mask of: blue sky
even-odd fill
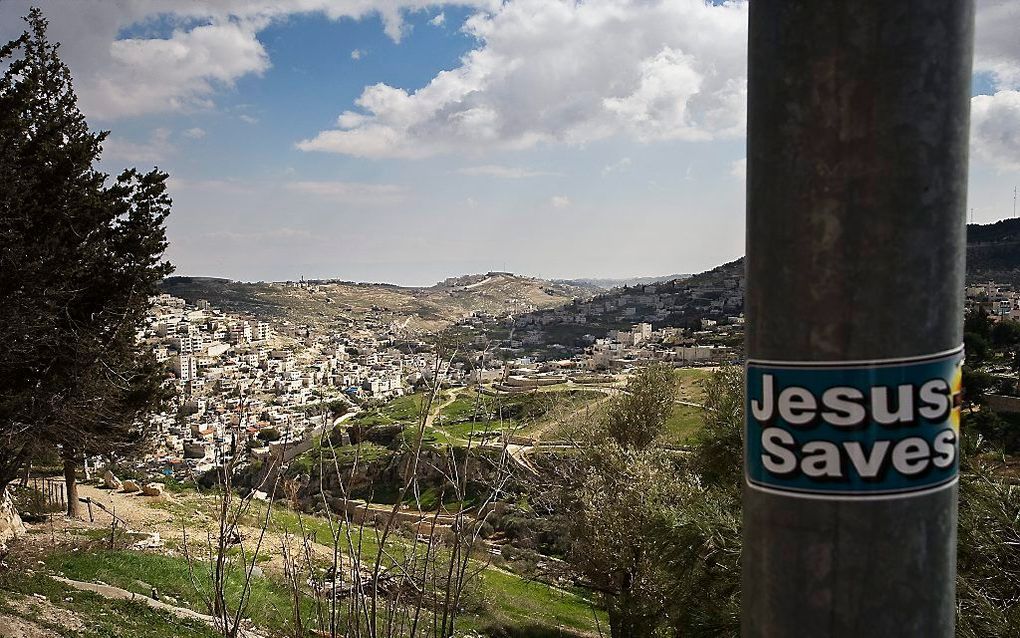
[[[174,208],[168,227],[170,254],[178,273],[265,281],[317,276],[426,285],[452,275],[501,269],[548,277],[656,275],[704,270],[743,254],[743,176],[746,63],[746,2],[704,3],[700,0],[505,0],[465,0],[451,5],[415,0],[128,0],[119,4],[72,0],[41,0],[76,82],[82,108],[93,127],[112,130],[102,165],[109,170],[157,165],[170,173]],[[970,202],[977,222],[987,222],[1011,215],[1012,187],[1020,178],[1020,7],[1005,0],[979,1]],[[19,0],[0,3],[0,37],[14,37],[27,5]]]

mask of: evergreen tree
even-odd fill
[[[58,56],[59,45],[46,40],[47,21],[37,8],[25,18],[29,30],[0,49],[0,68],[7,67],[0,81],[0,450],[0,489],[6,486],[33,455],[56,445],[65,461],[65,472],[72,488],[76,464],[83,454],[113,454],[145,439],[138,418],[164,398],[158,365],[137,347],[136,335],[157,285],[173,268],[162,258],[166,245],[164,222],[172,204],[166,192],[166,174],[155,169],[145,174],[128,169],[114,179],[96,168],[107,132],[92,133],[78,108],[69,70]],[[78,501],[69,494],[69,513],[74,514]]]

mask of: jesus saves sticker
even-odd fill
[[[864,362],[784,362],[749,360],[747,366],[746,431],[746,479],[753,488],[796,496],[823,498],[877,498],[924,493],[953,484],[958,477],[959,433],[963,347],[924,357]]]

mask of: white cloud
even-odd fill
[[[201,25],[189,31],[176,31],[167,39],[144,39],[136,38],[116,40],[109,45],[109,62],[81,79],[79,93],[84,110],[105,119],[163,111],[187,111],[211,107],[213,93],[219,88],[232,85],[237,78],[249,74],[260,74],[270,67],[268,55],[255,37],[255,25],[238,23]]]
[[[366,87],[356,102],[359,111],[346,111],[338,118],[337,127],[298,143],[298,148],[367,157],[423,157],[446,152],[472,152],[482,148],[522,149],[545,143],[581,144],[621,134],[645,141],[664,139],[700,140],[742,135],[745,121],[747,3],[738,1],[715,5],[699,0],[656,0],[641,3],[619,0],[577,3],[542,0],[514,0],[468,18],[463,29],[479,41],[479,47],[464,56],[459,67],[438,73],[427,85],[413,92],[381,84]]]
[[[557,195],[550,198],[549,202],[552,207],[557,208],[566,208],[571,204],[571,200],[566,196],[561,195]]]
[[[62,57],[72,69],[82,109],[91,118],[107,120],[163,112],[184,112],[213,107],[218,91],[232,86],[241,77],[261,74],[270,67],[270,59],[257,34],[272,23],[292,15],[318,13],[332,20],[377,16],[382,20],[385,33],[398,43],[406,30],[405,13],[430,9],[435,0],[221,0],[214,2],[175,0],[126,0],[115,2],[83,2],[79,0],[0,0],[0,42],[17,37],[25,28],[21,19],[33,4],[40,4],[50,21],[50,38],[63,44]],[[144,37],[120,38],[120,33],[133,26],[151,23],[158,19],[176,27],[168,37]],[[499,0],[455,0],[451,5],[491,7]]]
[[[510,179],[520,179],[525,178],[556,175],[553,173],[541,171],[537,171],[516,167],[512,167],[497,165],[479,165],[459,169],[457,172],[464,175],[477,176],[483,176]]]
[[[441,12],[429,20],[429,24],[438,27],[442,27],[445,23],[445,12]]]
[[[403,200],[406,193],[405,189],[399,185],[338,181],[296,181],[285,184],[287,189],[297,192],[346,203],[373,204],[386,204],[395,203]]]
[[[975,23],[975,72],[988,74],[995,91],[992,95],[978,95],[971,99],[971,147],[973,155],[1002,171],[1020,171],[1020,38],[1017,34],[1020,27],[1020,4],[1012,0],[979,0]]]
[[[622,157],[619,161],[605,166],[602,170],[602,175],[606,176],[614,172],[622,171],[627,169],[632,165],[632,160],[628,157]]]
[[[975,71],[990,74],[999,88],[1020,88],[1020,38],[1017,33],[1020,28],[1020,4],[1013,0],[979,0],[975,20]]]
[[[417,11],[433,12],[447,4],[478,8],[462,29],[479,43],[454,69],[439,73],[424,86],[410,92],[380,84],[365,87],[355,109],[341,114],[335,127],[300,143],[299,148],[370,157],[424,157],[438,153],[527,148],[550,143],[579,145],[619,134],[647,142],[663,139],[697,140],[742,135],[746,94],[746,1],[734,0],[718,4],[697,0],[559,0],[459,0],[449,3],[426,0],[222,0],[212,3],[177,0],[127,0],[101,3],[76,0],[46,0],[40,3],[50,19],[50,38],[62,42],[62,56],[72,68],[81,105],[87,116],[100,121],[164,112],[186,112],[214,107],[218,95],[244,77],[263,74],[272,64],[258,34],[270,24],[296,14],[318,14],[332,20],[377,16],[395,42],[406,32],[405,14]],[[975,101],[974,154],[1003,167],[1016,166],[1020,158],[1011,143],[1012,91],[1020,90],[1020,3],[1013,0],[977,0],[975,71],[991,79],[994,95]],[[34,0],[1,0],[0,5],[0,42],[17,36],[25,26],[20,20]],[[160,37],[119,35],[134,26],[157,23],[171,27]],[[111,147],[127,155],[153,155],[116,138]],[[429,21],[446,24],[442,10]]]
[[[363,54],[363,52],[359,49],[353,49],[350,54],[350,58],[353,60],[360,60]]]
[[[730,165],[730,175],[742,181],[746,180],[746,168],[747,162],[746,157],[734,161]]]
[[[176,148],[171,141],[171,130],[164,128],[157,128],[152,131],[148,139],[143,142],[135,142],[119,137],[112,136],[103,143],[103,160],[122,162],[137,164],[155,164],[165,160],[176,152]]]
[[[991,95],[980,95],[972,98],[971,113],[971,142],[973,150],[978,157],[1002,170],[1020,170],[1020,91],[1012,90],[1003,90]]]
[[[238,116],[240,120],[248,124],[253,125],[258,123],[259,119],[253,116],[245,114],[242,114]]]
[[[199,139],[204,138],[206,134],[205,130],[199,127],[194,127],[187,129],[183,132],[184,136],[190,139]]]

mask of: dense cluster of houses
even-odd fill
[[[650,323],[637,323],[628,330],[615,331],[605,338],[597,339],[585,354],[584,367],[594,370],[618,370],[649,362],[665,362],[680,366],[710,365],[736,362],[741,355],[738,349],[718,343],[731,335],[740,334],[744,318],[740,314],[733,323],[721,325],[712,320],[700,320],[700,330],[686,330],[674,327],[666,327],[655,330]]]
[[[595,335],[604,334],[611,326],[642,324],[692,329],[707,328],[714,325],[734,325],[742,323],[745,279],[742,275],[742,266],[728,264],[708,274],[714,276],[675,280],[620,289],[585,300],[578,300],[555,309],[540,311],[520,318],[517,323],[517,337],[523,345],[553,344],[559,339],[563,329],[572,330],[577,334],[583,334],[589,345],[596,339]],[[624,338],[615,340],[622,346],[635,346]],[[692,350],[690,357],[702,357],[700,350],[696,355]]]
[[[334,422],[340,415],[367,400],[388,400],[410,391],[436,372],[437,360],[433,348],[387,320],[383,312],[370,314],[339,332],[277,319],[272,323],[239,313],[226,312],[201,299],[192,304],[166,293],[155,297],[140,339],[168,369],[168,383],[177,384],[177,398],[167,411],[154,417],[158,443],[146,460],[147,469],[184,475],[205,471],[242,452],[248,458],[268,454],[272,445],[303,440]],[[455,360],[438,362],[444,382],[451,385],[474,383],[505,385],[517,376],[571,371],[620,371],[654,360],[679,365],[711,365],[736,360],[740,354],[729,345],[742,329],[743,278],[722,278],[696,287],[677,281],[625,290],[622,294],[575,302],[557,310],[518,315],[520,331],[492,345],[483,331]],[[586,323],[590,315],[612,312],[615,320],[636,319],[625,329],[613,330],[603,337],[588,336],[586,348],[538,356],[526,352],[534,333],[558,322]],[[703,310],[699,318],[686,320],[686,327],[654,326],[653,321],[674,311],[670,303]],[[463,323],[468,330],[501,319],[478,313]]]
[[[270,441],[295,441],[324,426],[337,414],[367,398],[384,399],[400,396],[435,368],[435,357],[426,344],[401,341],[402,349],[396,349],[396,328],[370,320],[343,334],[319,333],[313,328],[282,321],[275,325],[249,317],[225,312],[200,299],[193,307],[181,299],[165,294],[154,298],[145,327],[139,337],[173,373],[169,383],[177,384],[177,398],[167,411],[155,417],[158,443],[147,459],[148,469],[185,473],[208,470],[241,450],[254,457],[267,452]]]
[[[986,312],[993,321],[997,321],[1003,318],[1007,318],[1020,321],[1020,295],[1011,284],[1005,284],[993,282],[978,284],[973,284],[966,287],[966,309],[976,311],[980,309]]]

